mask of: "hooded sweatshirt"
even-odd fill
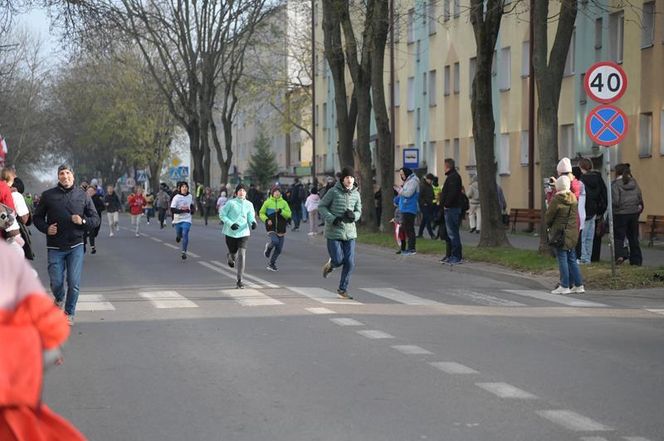
[[[271,195],[263,204],[259,212],[260,218],[262,221],[266,223],[266,229],[268,232],[275,232],[279,235],[282,236],[286,234],[286,228],[288,219],[290,219],[292,215],[290,207],[283,197],[276,198]],[[266,222],[269,220],[271,221],[271,226]]]

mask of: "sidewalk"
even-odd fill
[[[514,233],[507,232],[508,238],[513,247],[522,249],[535,250],[539,249],[539,236],[535,236],[527,233]],[[649,248],[642,243],[641,248],[644,265],[657,267],[664,266],[664,247],[656,245]],[[462,245],[476,246],[479,242],[479,234],[472,234],[465,230],[461,231]],[[601,261],[609,261],[609,252],[608,241],[604,241],[602,245],[601,256]]]

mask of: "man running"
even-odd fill
[[[189,233],[192,223],[192,215],[195,210],[194,201],[192,196],[189,192],[189,185],[185,182],[180,182],[176,194],[172,199],[170,207],[174,217],[173,221],[176,231],[176,243],[182,242],[182,251],[181,256],[182,260],[186,260],[189,238]]]
[[[100,219],[92,201],[81,188],[74,186],[74,175],[72,169],[67,165],[62,164],[58,169],[58,186],[44,192],[34,214],[34,223],[38,230],[47,235],[48,261],[48,269],[51,287],[57,305],[64,308],[70,325],[73,325],[76,305],[79,293],[80,281],[84,261],[83,238],[85,231],[90,231],[99,225]],[[67,294],[65,299],[64,281],[66,273],[67,279]]]
[[[282,198],[280,189],[277,185],[271,188],[270,196],[263,204],[260,210],[260,218],[265,224],[269,239],[265,246],[264,255],[269,261],[266,269],[274,272],[278,271],[276,264],[277,259],[283,250],[287,224],[292,215],[291,210],[288,203]]]
[[[92,229],[88,232],[86,232],[86,244],[88,238],[91,248],[91,254],[96,254],[96,246],[95,241],[98,234],[100,230],[101,224],[101,214],[105,208],[104,203],[101,197],[97,192],[95,187],[91,185],[86,190],[87,194],[91,199],[98,214],[100,218],[99,225]]]
[[[131,219],[131,223],[135,225],[135,236],[139,238],[140,223],[147,202],[143,194],[143,187],[137,186],[134,193],[130,194],[127,199],[130,210]]]
[[[158,218],[160,225],[160,229],[163,229],[167,211],[168,211],[170,207],[170,203],[171,199],[166,186],[163,182],[160,186],[159,192],[157,193],[156,202],[158,213]]]
[[[323,267],[323,277],[326,278],[337,267],[343,267],[340,281],[337,292],[341,299],[350,299],[354,298],[348,293],[348,287],[355,264],[355,240],[357,236],[356,223],[360,218],[362,208],[360,195],[355,185],[354,172],[351,167],[344,167],[341,174],[340,181],[326,193],[319,205],[319,213],[325,221],[325,233],[328,251],[330,257]]]
[[[118,214],[122,207],[118,195],[114,191],[114,187],[110,185],[107,188],[107,193],[104,198],[104,204],[106,208],[107,212],[107,217],[109,225],[109,236],[112,237],[114,236],[114,230],[117,234],[119,231],[119,214]]]
[[[228,249],[227,259],[229,267],[236,267],[237,279],[237,289],[245,288],[242,279],[245,266],[245,260],[247,243],[250,235],[250,230],[256,229],[255,212],[252,203],[246,200],[247,190],[245,184],[238,184],[235,190],[235,197],[226,203],[218,216],[224,225],[222,231],[225,236],[226,242]]]

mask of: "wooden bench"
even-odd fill
[[[510,210],[509,218],[512,225],[511,232],[514,233],[516,232],[516,223],[525,223],[530,224],[539,225],[541,221],[541,211],[538,209],[532,209],[522,208],[514,209],[514,208]]]
[[[658,235],[661,237],[664,237],[664,215],[648,215],[646,222],[646,234],[649,235],[649,239],[648,246],[651,247],[654,245],[654,240],[657,239]]]

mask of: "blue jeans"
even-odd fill
[[[299,228],[302,217],[302,210],[299,209],[299,204],[293,204],[295,205],[291,211],[292,215],[292,219],[294,226],[294,228]]]
[[[350,281],[351,276],[355,266],[355,241],[354,239],[343,241],[345,240],[336,240],[328,239],[327,244],[328,252],[331,259],[332,268],[343,267],[339,287],[340,291],[346,292]]]
[[[570,250],[565,250],[561,248],[556,248],[555,250],[559,266],[560,276],[560,285],[564,288],[572,288],[572,286],[579,286],[583,285],[583,282],[579,267],[576,260],[576,252],[574,248]],[[571,282],[574,285],[570,285]]]
[[[182,251],[185,252],[187,251],[189,238],[189,232],[191,227],[191,223],[187,222],[180,222],[175,225],[176,235],[182,238]]]
[[[285,236],[280,236],[275,233],[270,233],[269,236],[271,242],[269,246],[271,252],[270,265],[275,266],[277,259],[281,253],[283,249],[285,238]]]
[[[418,236],[422,236],[425,228],[426,228],[430,236],[434,237],[432,225],[433,215],[433,206],[421,206],[420,209],[422,213],[422,219],[419,227]]]
[[[66,272],[67,280],[67,291],[65,307],[65,314],[74,316],[77,301],[79,294],[80,282],[83,265],[84,255],[84,247],[81,245],[67,250],[62,250],[48,249],[48,270],[51,290],[57,302],[60,302],[65,299],[64,281]]]
[[[583,263],[588,263],[591,261],[591,257],[593,246],[595,231],[595,216],[590,218],[586,218],[582,232],[581,239],[581,252],[580,261]]]
[[[450,259],[454,261],[460,261],[462,257],[462,245],[459,231],[461,219],[461,208],[445,208],[444,214],[447,236],[446,240],[450,246],[451,251],[451,255]]]

